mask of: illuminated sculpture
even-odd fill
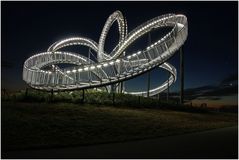
[[[112,90],[112,84],[116,84],[146,72],[155,67],[160,67],[170,72],[171,74],[168,80],[161,85],[153,89],[149,90],[149,96],[155,95],[167,89],[172,83],[176,81],[176,69],[170,64],[166,62],[183,44],[186,40],[188,31],[187,24],[187,19],[184,15],[168,14],[156,17],[140,25],[127,34],[127,23],[120,11],[116,11],[108,18],[103,28],[98,44],[94,41],[88,38],[82,37],[75,37],[57,41],[48,48],[47,52],[36,54],[26,60],[23,69],[23,80],[30,86],[35,89],[51,91],[59,91],[100,87],[104,86],[108,91]],[[132,44],[137,39],[148,33],[155,28],[161,28],[164,27],[172,27],[172,30],[156,42],[142,50],[129,54],[125,55],[126,48]],[[104,50],[105,40],[108,32],[112,25],[117,20],[120,35],[118,44],[109,55]],[[81,45],[86,46],[97,53],[97,61],[94,61],[82,55],[59,50],[62,48],[73,45]],[[147,91],[135,92],[127,92],[121,87],[121,91],[131,94],[145,96],[147,95]],[[75,66],[61,69],[57,64],[61,63],[75,64]],[[120,90],[119,84],[118,86],[118,90]]]

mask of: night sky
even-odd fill
[[[205,102],[212,106],[219,105],[237,105],[238,93],[237,87],[238,73],[238,2],[96,2],[18,2],[2,2],[1,9],[2,34],[1,43],[1,88],[12,90],[24,89],[26,85],[22,78],[22,69],[24,61],[33,54],[46,51],[49,46],[56,41],[66,38],[76,36],[82,36],[90,38],[97,42],[105,22],[109,15],[116,10],[121,10],[128,23],[128,31],[130,31],[142,23],[150,19],[160,15],[170,13],[183,14],[187,16],[188,20],[188,37],[184,45],[185,63],[185,89],[186,99],[199,104]],[[126,82],[129,91],[146,89],[146,74],[142,76]],[[106,48],[109,52],[116,44],[118,37],[116,22],[107,37]],[[156,86],[161,82],[166,81],[166,73],[155,68],[151,73],[152,87]],[[177,53],[168,61],[179,69],[179,54]],[[176,94],[179,89],[179,79],[170,89],[171,94]],[[81,53],[88,51],[85,48],[77,47],[75,49],[81,50]],[[140,47],[140,42],[134,45],[133,49]],[[152,32],[152,40],[154,35]]]

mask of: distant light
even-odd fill
[[[72,71],[68,70],[67,73],[70,73]]]
[[[80,72],[84,69],[80,68],[79,67],[78,72]]]
[[[95,66],[91,66],[90,69],[95,69]]]
[[[74,73],[77,71],[75,69],[71,71]]]
[[[112,65],[114,64],[114,63],[113,61],[108,64]]]

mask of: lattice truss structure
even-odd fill
[[[149,90],[149,96],[155,95],[165,90],[176,81],[177,72],[174,66],[166,62],[169,58],[173,56],[177,50],[181,47],[187,38],[188,30],[187,20],[186,16],[179,14],[168,14],[156,17],[140,25],[127,34],[127,24],[125,19],[120,11],[116,11],[110,15],[105,24],[101,33],[98,44],[94,41],[85,37],[75,37],[69,38],[55,42],[48,48],[47,52],[35,54],[26,60],[23,67],[23,79],[31,88],[49,91],[59,91],[92,88],[102,88],[112,92],[112,84],[116,84],[115,90],[120,90],[120,85],[117,85],[124,81],[147,72],[153,68],[158,67],[167,70],[170,74],[169,79],[162,84],[153,89]],[[125,50],[136,40],[155,29],[164,27],[171,27],[172,29],[165,35],[159,38],[156,42],[141,50],[125,55]],[[105,53],[104,46],[107,34],[114,22],[117,22],[119,31],[119,42],[110,53]],[[87,57],[76,53],[61,51],[62,47],[77,45],[86,46],[97,53],[97,60],[94,61]],[[142,96],[147,96],[147,91],[131,92],[126,92],[124,87],[123,89],[121,85],[121,92]],[[60,68],[58,65],[62,63],[74,64],[73,67]]]

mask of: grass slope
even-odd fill
[[[152,109],[137,109],[110,107],[99,107],[91,105],[82,105],[58,103],[53,104],[45,103],[36,103],[2,102],[2,106],[1,110],[2,116],[2,150],[14,150],[32,148],[38,148],[57,147],[103,143],[140,139],[156,137],[179,134],[210,129],[237,125],[237,114],[221,113],[191,113],[166,110]]]

